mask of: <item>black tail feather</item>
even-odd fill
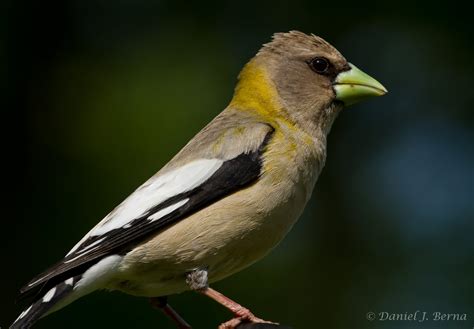
[[[10,329],[28,329],[37,321],[42,317],[48,313],[56,304],[67,296],[72,292],[74,285],[78,282],[79,276],[76,276],[60,283],[52,288],[41,297],[32,303],[29,307],[24,310],[16,320],[10,327]]]

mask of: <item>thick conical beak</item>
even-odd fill
[[[350,70],[339,73],[336,78],[333,85],[336,95],[336,99],[343,102],[345,106],[351,105],[367,98],[377,96],[381,96],[387,93],[386,88],[379,82],[350,63],[349,62]]]

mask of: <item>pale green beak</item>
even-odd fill
[[[386,88],[376,80],[357,68],[357,67],[350,63],[349,62],[350,70],[339,73],[336,78],[333,85],[336,95],[336,99],[344,103],[345,106],[348,106],[370,97],[381,96],[387,93]]]

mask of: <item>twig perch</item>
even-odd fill
[[[291,329],[293,328],[283,325],[271,324],[263,323],[242,323],[235,329]]]

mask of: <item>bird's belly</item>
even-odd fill
[[[224,278],[250,265],[260,259],[280,242],[301,214],[311,192],[306,185],[297,186],[293,181],[293,185],[275,187],[272,191],[262,191],[262,186],[272,186],[264,184],[256,184],[231,195],[184,219],[158,234],[148,241],[125,255],[120,269],[121,275],[110,288],[120,290],[133,295],[150,296],[162,296],[181,292],[189,289],[185,283],[186,274],[197,268],[206,268],[209,273],[209,279],[211,283]],[[254,197],[259,196],[260,200]]]

